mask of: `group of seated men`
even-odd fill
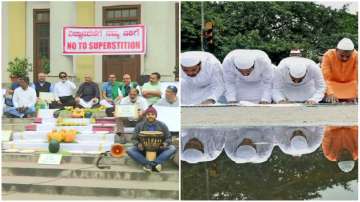
[[[68,75],[64,72],[59,72],[60,81],[54,85],[46,81],[46,76],[43,72],[38,74],[38,81],[33,83],[30,87],[28,77],[23,77],[17,78],[12,75],[11,78],[12,83],[10,88],[6,90],[5,97],[5,113],[9,114],[16,117],[29,117],[36,112],[35,105],[42,101],[40,97],[40,92],[52,92],[55,98],[50,107],[55,108],[68,106],[72,106],[88,108],[102,105],[113,111],[114,106],[118,104],[131,105],[138,105],[139,115],[143,118],[136,124],[135,133],[132,139],[134,146],[128,149],[128,155],[143,166],[143,169],[148,172],[154,171],[159,173],[162,169],[162,164],[173,156],[176,152],[176,148],[172,143],[171,133],[165,123],[157,120],[157,111],[152,105],[175,107],[179,107],[179,102],[177,96],[177,87],[173,85],[166,86],[165,96],[162,96],[160,81],[160,74],[155,72],[150,75],[150,80],[141,87],[136,82],[132,82],[130,75],[124,73],[122,82],[117,82],[115,74],[109,74],[108,81],[103,84],[101,93],[99,90],[98,84],[92,81],[92,79],[89,75],[85,75],[85,82],[80,85],[74,97],[73,96],[76,86],[72,81],[68,80]],[[145,158],[146,152],[145,146],[139,140],[139,133],[142,131],[161,131],[165,137],[165,141],[160,147],[157,153],[157,157],[154,161],[150,161]]]
[[[324,55],[320,66],[310,59],[299,56],[292,56],[284,58],[276,67],[271,61],[267,54],[264,51],[251,49],[240,49],[234,50],[227,54],[222,63],[213,55],[209,53],[200,51],[191,51],[182,53],[181,58],[181,101],[182,105],[191,105],[223,103],[236,103],[247,102],[259,104],[303,102],[307,104],[347,102],[357,103],[357,75],[358,63],[357,52],[354,48],[353,42],[349,38],[344,38],[338,42],[336,49],[330,49]]]
[[[23,77],[19,78],[14,75],[10,75],[11,85],[6,91],[4,97],[4,111],[7,116],[14,117],[24,118],[33,116],[35,112],[35,105],[46,102],[40,94],[47,93],[52,95],[53,99],[48,103],[48,107],[52,109],[62,108],[66,106],[70,106],[82,108],[93,108],[101,106],[108,108],[106,111],[108,116],[113,116],[113,113],[115,105],[138,105],[139,113],[141,117],[149,105],[153,105],[170,106],[175,107],[179,106],[179,101],[177,95],[177,87],[173,85],[167,86],[164,96],[162,95],[160,81],[160,74],[156,72],[152,73],[148,82],[141,86],[132,81],[129,74],[123,74],[123,82],[118,82],[115,74],[108,75],[108,81],[103,84],[100,92],[98,84],[93,81],[91,75],[85,75],[84,81],[76,91],[76,84],[69,80],[66,72],[59,72],[59,81],[54,84],[46,81],[46,74],[42,73],[38,73],[38,80],[30,86],[28,77]]]

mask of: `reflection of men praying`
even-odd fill
[[[274,130],[275,136],[277,140],[276,141],[283,152],[290,155],[295,156],[300,156],[304,154],[308,154],[313,152],[320,146],[323,135],[323,127],[275,127]]]
[[[271,155],[274,145],[273,136],[272,131],[270,127],[244,127],[231,130],[228,130],[225,134],[226,139],[225,146],[225,151],[228,157],[232,160],[237,163],[247,163],[249,162],[254,163],[258,163],[265,162]]]
[[[198,129],[182,129],[182,140],[181,138],[182,145],[181,156],[182,160],[191,163],[195,163],[215,160],[219,156],[223,149],[225,140],[224,136],[222,135],[222,131],[214,129],[202,129],[196,128]]]
[[[357,125],[353,127],[326,127],[325,132],[324,138],[322,142],[322,146],[324,154],[327,159],[331,161],[336,161],[340,170],[346,173],[352,171],[355,165],[355,162],[358,158],[358,130]]]

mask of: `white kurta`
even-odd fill
[[[224,130],[222,129],[194,128],[190,128],[192,129],[182,129],[181,134],[181,152],[183,155],[185,144],[190,140],[194,138],[196,138],[201,141],[202,145],[203,143],[203,148],[204,152],[203,156],[199,161],[199,162],[210,161],[215,160],[221,153],[224,147],[225,143]],[[182,154],[182,159],[183,161],[187,161],[187,160]]]
[[[228,157],[233,161],[237,163],[261,163],[266,161],[270,158],[274,145],[275,140],[274,138],[273,131],[271,127],[245,127],[229,130],[225,134],[226,139],[225,142],[225,151]],[[240,144],[245,138],[252,140],[256,148],[256,154],[254,158],[248,159],[242,157],[237,155],[236,151]]]
[[[273,74],[274,70],[270,59],[266,53],[260,50],[254,50],[242,49],[240,50],[234,50],[229,53],[225,58],[223,62],[223,72],[226,90],[225,94],[227,101],[248,101],[252,102],[257,103],[261,101],[271,101],[271,90]],[[253,71],[247,76],[243,76],[236,68],[234,64],[234,59],[240,55],[244,56],[249,55],[256,55],[256,57]]]
[[[275,71],[273,82],[273,86],[272,95],[274,101],[278,102],[281,100],[288,99],[288,101],[303,102],[308,100],[312,100],[318,102],[322,100],[325,94],[326,86],[321,70],[316,64],[315,62],[309,59],[300,57],[289,57],[282,60],[279,64]],[[288,65],[290,63],[297,63],[295,64],[304,63],[307,67],[307,72],[304,79],[299,83],[297,84],[292,81],[290,77]]]
[[[37,99],[36,93],[35,89],[34,89],[29,86],[28,86],[26,90],[25,90],[21,87],[16,88],[14,91],[13,97],[12,99],[14,107],[18,108],[19,107],[34,107],[36,103]]]
[[[284,153],[295,156],[299,156],[304,154],[308,154],[314,152],[321,144],[323,136],[324,130],[325,129],[321,126],[314,126],[310,127],[275,127],[273,128],[276,140],[276,143]],[[301,130],[304,134],[306,137],[308,145],[308,148],[304,151],[298,151],[295,149],[291,147],[291,139],[295,130]]]
[[[201,69],[199,73],[194,77],[188,77],[181,69],[181,104],[188,105],[196,105],[208,99],[212,99],[216,101],[223,95],[225,89],[224,84],[222,70],[222,66],[219,60],[215,56],[211,54],[206,52],[197,51],[193,51],[192,50],[193,54],[198,54],[201,58]]]

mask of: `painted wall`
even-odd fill
[[[174,76],[173,72],[175,67],[176,40],[175,23],[175,2],[144,2],[142,5],[142,21],[147,27],[147,34],[148,39],[147,43],[148,47],[147,52],[144,59],[144,74],[150,74],[153,72],[159,72],[162,76],[163,81],[174,81]]]
[[[73,62],[73,56],[68,56],[62,55],[62,31],[64,26],[74,26],[76,22],[76,2],[57,2],[55,1],[50,3],[50,57],[51,75],[58,75],[59,72],[63,71],[67,72],[69,76],[74,76],[74,70],[76,69],[75,62]]]
[[[2,18],[2,37],[4,44],[2,45],[3,69],[2,82],[8,82],[8,74],[4,70],[7,66],[8,61],[16,56],[21,57],[26,56],[33,64],[33,9],[40,8],[50,8],[50,61],[51,71],[49,81],[57,81],[57,76],[60,71],[66,71],[70,75],[74,75],[82,81],[85,73],[92,74],[95,81],[100,82],[102,79],[102,56],[66,56],[62,55],[62,28],[65,26],[75,25],[79,26],[96,25],[102,25],[102,7],[116,5],[141,5],[141,22],[147,26],[148,35],[147,40],[147,54],[141,57],[141,74],[149,74],[156,71],[160,73],[163,81],[173,81],[174,77],[173,73],[175,65],[176,34],[175,31],[175,2],[107,2],[103,1],[79,2],[7,2],[3,3],[3,17],[6,12],[8,18]],[[12,44],[10,47],[6,44]]]
[[[91,26],[95,25],[95,2],[88,2],[82,1],[84,2],[76,2],[76,25],[79,26]],[[76,68],[76,76],[80,79],[78,80],[83,81],[84,75],[87,74],[94,75],[95,73],[95,68],[94,63],[95,59],[94,56],[74,56],[75,60]]]
[[[3,37],[3,41],[7,42],[2,47],[2,51],[7,51],[3,55],[3,61],[2,66],[3,70],[2,81],[8,82],[9,75],[6,70],[8,66],[8,62],[11,61],[16,57],[22,58],[26,56],[26,15],[25,17],[26,11],[26,2],[8,2],[2,4],[4,7],[6,15],[7,15],[3,21],[3,32],[7,32]]]

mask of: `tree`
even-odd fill
[[[268,53],[273,62],[277,64],[282,59],[288,56],[291,48],[299,48],[303,50],[303,55],[316,61],[318,60],[318,54],[324,53],[328,49],[334,48],[339,40],[344,37],[351,38],[357,47],[358,28],[357,23],[358,13],[355,15],[347,13],[347,6],[337,10],[310,2],[204,2],[204,15],[205,21],[212,21],[216,25],[213,30],[214,36],[214,44],[212,53],[221,61],[227,53],[234,49],[244,48],[251,49],[261,49]],[[182,51],[196,50],[201,50],[200,35],[202,34],[201,27],[201,13],[200,2],[183,2],[181,12],[181,47]]]

